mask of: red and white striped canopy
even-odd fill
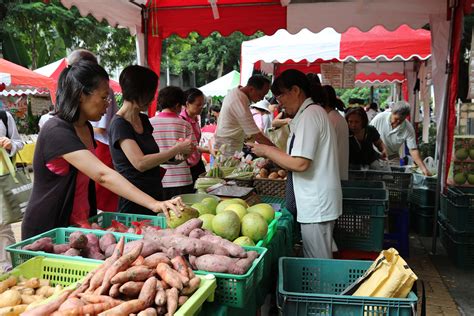
[[[363,32],[353,27],[341,34],[331,28],[327,28],[317,34],[305,29],[294,35],[290,34],[285,30],[280,30],[271,36],[266,36],[242,43],[241,58],[241,83],[245,83],[251,75],[254,68],[254,64],[260,61],[268,63],[275,63],[282,64],[277,72],[281,72],[286,68],[295,68],[307,72],[318,72],[320,63],[330,61],[361,61],[365,62],[378,61],[406,61],[415,58],[422,60],[428,59],[431,55],[431,36],[429,31],[423,30],[413,30],[405,24],[394,31],[389,31],[381,26],[376,26],[367,32]]]

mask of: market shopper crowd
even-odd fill
[[[425,174],[429,174],[417,149],[413,126],[406,120],[410,106],[403,102],[395,103],[390,112],[374,113],[377,107],[344,109],[344,105],[331,86],[322,86],[317,76],[304,74],[296,70],[286,70],[272,82],[263,75],[253,75],[245,86],[240,86],[230,91],[224,99],[221,107],[212,107],[213,117],[201,129],[200,118],[207,99],[201,90],[194,88],[184,91],[178,87],[171,86],[161,89],[158,94],[159,111],[151,119],[145,114],[154,100],[158,87],[158,76],[148,68],[134,65],[126,67],[120,75],[119,81],[123,95],[123,105],[118,109],[108,82],[108,74],[99,64],[92,53],[80,49],[68,57],[68,65],[59,78],[55,110],[41,128],[34,157],[34,178],[33,191],[22,224],[22,239],[28,238],[56,227],[81,226],[99,210],[141,214],[174,213],[179,216],[184,204],[177,195],[194,192],[193,184],[205,170],[203,154],[233,155],[247,147],[254,155],[267,158],[288,171],[287,184],[287,206],[300,226],[305,257],[331,258],[336,249],[333,237],[335,222],[342,213],[342,199],[341,180],[348,180],[349,169],[384,169],[386,164],[380,162],[387,159],[398,160],[400,151],[406,143],[415,162]],[[5,148],[11,156],[22,146],[16,143],[14,124],[7,126],[12,131],[8,134],[0,121],[0,146]],[[9,226],[1,226],[0,243],[4,246],[4,235],[12,236]],[[270,89],[273,95],[272,99],[264,99]],[[4,253],[0,253],[0,260],[4,263]]]

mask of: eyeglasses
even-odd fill
[[[102,97],[102,99],[103,101],[108,103],[109,105],[112,101],[112,97],[111,99],[110,95],[109,95],[105,97]]]

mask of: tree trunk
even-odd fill
[[[223,75],[224,63],[223,59],[221,59],[218,69],[218,72],[217,77],[219,78]]]

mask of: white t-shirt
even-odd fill
[[[216,133],[215,132],[216,148],[219,149],[222,144],[226,144],[227,147],[224,154],[233,155],[235,151],[241,151],[245,137],[259,133],[260,131],[256,125],[249,107],[250,101],[248,97],[238,87],[229,91],[223,102],[220,114],[218,119]]]
[[[368,117],[368,121],[371,122],[374,117],[379,113],[373,109],[370,109],[366,111],[367,117]]]
[[[387,149],[388,155],[390,156],[399,154],[400,148],[404,143],[406,141],[409,149],[417,149],[416,137],[414,129],[410,122],[406,120],[400,125],[393,129],[390,122],[391,112],[382,112],[377,115],[370,123],[370,125],[374,126],[379,133],[381,138]]]
[[[317,223],[335,220],[342,214],[342,193],[340,181],[337,149],[335,131],[328,118],[326,111],[320,106],[315,104],[306,107],[313,102],[309,97],[303,103],[294,118],[290,123],[290,134],[287,147],[288,151],[294,133],[295,135],[291,156],[296,157],[303,157],[312,160],[310,167],[305,172],[293,172],[293,184],[298,212],[296,220],[300,223]]]
[[[336,110],[333,110],[328,113],[328,117],[333,126],[335,130],[337,142],[338,155],[340,176],[341,180],[348,180],[349,158],[349,131],[347,123],[343,116],[339,114]]]
[[[39,128],[41,129],[48,119],[49,120],[52,116],[53,118],[52,112],[47,112],[49,113],[43,114],[40,118],[40,119],[38,123]]]

